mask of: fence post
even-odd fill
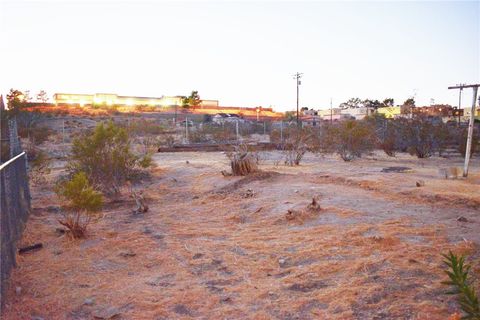
[[[186,117],[185,120],[185,131],[186,143],[188,143],[188,117]]]
[[[282,145],[283,143],[283,120],[281,120],[280,123],[280,137]]]
[[[236,122],[236,133],[237,141],[241,140],[239,138],[239,134],[238,119]]]

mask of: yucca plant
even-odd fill
[[[450,294],[454,294],[458,296],[458,300],[461,308],[464,313],[461,319],[469,319],[480,320],[480,304],[474,288],[469,277],[469,273],[471,266],[465,263],[465,255],[458,256],[451,252],[441,255],[445,258],[444,262],[450,269],[445,271],[449,278],[449,280],[441,283],[451,286],[452,290],[446,293]]]

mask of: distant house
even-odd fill
[[[245,120],[241,118],[238,114],[222,113],[217,113],[212,117],[212,121],[215,123],[219,123],[219,124],[223,123],[238,122],[245,122]]]
[[[308,109],[306,110],[302,110],[303,115],[309,116],[313,116],[317,115],[317,111],[313,109],[308,110]]]
[[[364,119],[365,117],[370,115],[374,113],[373,109],[365,107],[360,107],[358,108],[349,108],[341,110],[341,114],[353,117],[354,119],[359,120]]]

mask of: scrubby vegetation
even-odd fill
[[[303,157],[308,150],[308,146],[311,142],[312,135],[309,129],[293,129],[288,133],[286,141],[284,145],[285,164],[289,166],[299,165]]]
[[[31,182],[36,185],[40,185],[48,182],[46,177],[51,171],[51,160],[45,152],[39,151],[33,156],[29,154],[30,166],[29,177]]]
[[[116,194],[120,192],[120,187],[125,184],[127,180],[134,178],[137,169],[147,167],[152,163],[149,155],[138,156],[133,153],[131,149],[131,140],[126,130],[116,125],[112,122],[98,124],[92,133],[85,134],[73,140],[71,156],[68,165],[68,169],[70,173],[84,172],[93,186],[108,195]]]
[[[78,172],[69,180],[58,184],[56,190],[57,194],[64,200],[63,218],[59,219],[59,223],[66,227],[73,238],[81,238],[85,237],[88,224],[91,222],[97,212],[101,209],[103,202],[102,195],[91,187],[86,175],[84,172]]]
[[[344,161],[350,161],[375,148],[375,138],[373,128],[365,121],[346,120],[328,128],[326,134],[329,144],[328,148],[339,155]]]

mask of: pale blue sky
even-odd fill
[[[398,104],[416,92],[417,104],[429,104],[432,97],[439,103],[457,104],[458,92],[447,90],[447,86],[462,82],[480,82],[480,1],[460,2],[252,2],[245,3],[216,2],[92,1],[38,1],[0,0],[0,92],[5,94],[11,87],[34,92],[44,88],[50,94],[57,92],[73,92],[86,93],[105,92],[142,96],[185,95],[196,89],[204,99],[219,99],[222,106],[273,106],[279,110],[293,109],[295,105],[295,81],[291,76],[297,71],[304,73],[300,99],[300,106],[328,108],[332,97],[335,106],[351,97],[382,99],[392,96]],[[464,95],[464,106],[471,103],[471,94],[469,89]]]

